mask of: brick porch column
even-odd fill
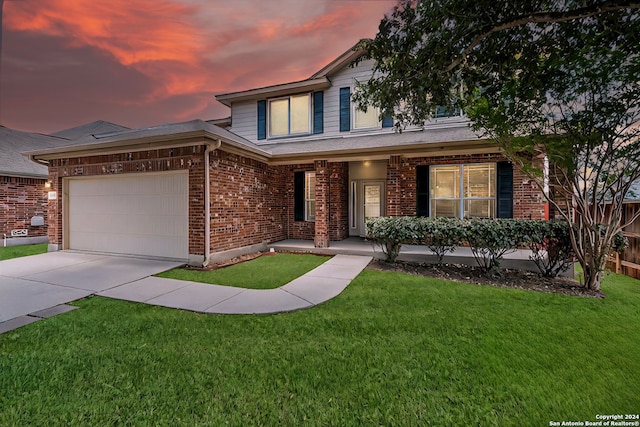
[[[317,160],[315,163],[316,182],[315,191],[315,199],[316,203],[315,212],[315,225],[314,246],[318,248],[325,248],[329,247],[329,219],[330,193],[329,189],[330,179],[328,164],[327,160]]]
[[[386,193],[387,193],[386,202],[386,216],[402,216],[401,203],[401,156],[397,155],[394,155],[389,158],[387,170]]]
[[[56,251],[62,249],[62,239],[63,235],[62,224],[63,220],[62,213],[63,195],[62,178],[59,173],[59,167],[53,168],[49,166],[49,182],[52,184],[48,191],[56,192],[56,200],[48,200],[47,207],[47,223],[48,225],[47,232],[49,240],[48,251]],[[53,164],[58,167],[60,160],[55,160]]]

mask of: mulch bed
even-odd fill
[[[484,272],[479,268],[465,265],[449,264],[438,265],[432,264],[423,264],[404,262],[388,263],[381,260],[373,260],[367,268],[372,270],[401,272],[446,280],[475,284],[534,291],[584,297],[605,298],[604,293],[587,289],[576,280],[566,277],[546,278],[537,273],[517,270],[501,269],[501,276],[493,276]]]

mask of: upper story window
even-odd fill
[[[269,137],[277,137],[307,134],[311,133],[311,94],[304,94],[269,100],[268,104],[269,126]]]
[[[462,112],[461,109],[457,108],[453,108],[445,106],[437,106],[434,113],[434,118],[439,118],[456,117],[461,116]]]
[[[354,113],[353,129],[373,129],[381,127],[381,123],[379,119],[379,109],[372,107],[367,108],[366,112],[358,108],[354,105]]]

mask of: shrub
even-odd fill
[[[366,224],[367,234],[367,238],[380,246],[384,254],[387,262],[395,262],[399,254],[403,242],[409,241],[414,242],[419,240],[419,222],[414,217],[380,217],[369,219]]]
[[[468,220],[464,220],[465,239],[469,244],[472,252],[479,266],[486,272],[491,272],[494,274],[500,274],[500,262],[505,254],[516,250],[522,238],[521,231],[518,226],[518,220],[481,219],[473,218]]]
[[[438,218],[429,218],[425,217],[420,219],[419,217],[421,240],[416,243],[426,245],[437,257],[437,263],[442,264],[444,255],[455,250],[456,246],[460,245],[464,237],[464,230],[459,219],[442,217]]]
[[[568,223],[564,221],[521,221],[523,230],[523,242],[532,252],[529,258],[534,262],[543,276],[550,277],[554,277],[568,270],[575,260],[575,255],[573,250],[570,236]]]

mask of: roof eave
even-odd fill
[[[0,176],[5,176],[19,178],[24,178],[41,179],[45,180],[48,179],[48,174],[25,173],[21,173],[8,171],[1,171],[0,169]]]
[[[229,139],[205,130],[198,130],[175,134],[148,136],[148,137],[111,141],[51,149],[31,151],[23,153],[33,161],[38,162],[71,157],[86,157],[94,155],[102,155],[126,152],[135,152],[198,145],[213,141],[221,140],[230,146],[239,147],[257,156],[268,157],[268,152],[256,148],[245,146]]]
[[[237,102],[269,98],[281,96],[298,92],[321,90],[331,87],[331,83],[329,79],[325,77],[319,77],[301,81],[265,87],[243,91],[216,95],[215,99],[230,108],[232,103]]]
[[[366,53],[366,50],[361,47],[362,40],[353,47],[328,64],[320,70],[311,76],[310,79],[314,79],[320,77],[326,77],[335,71],[349,65]]]
[[[349,161],[378,160],[387,159],[391,156],[398,155],[406,158],[423,157],[446,156],[468,154],[487,154],[503,152],[498,146],[485,140],[464,140],[464,141],[429,143],[421,143],[393,146],[387,146],[367,148],[365,153],[361,148],[304,153],[282,154],[273,155],[268,164],[273,165],[284,165],[304,163],[311,163],[315,160],[323,159],[336,162]]]

